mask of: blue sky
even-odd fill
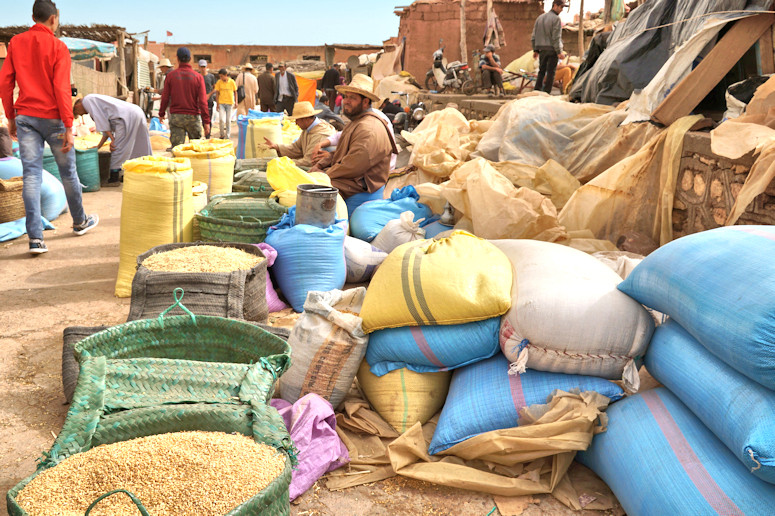
[[[167,30],[174,34],[167,40],[171,43],[259,44],[274,45],[318,45],[329,43],[381,44],[384,39],[397,35],[399,18],[393,14],[394,6],[411,4],[411,0],[248,0],[216,1],[190,0],[184,1],[163,0],[55,0],[60,11],[62,23],[79,25],[95,23],[124,26],[129,33],[150,30],[149,40],[164,41]],[[0,0],[0,26],[31,24],[32,0]]]

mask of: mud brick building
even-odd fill
[[[397,43],[406,37],[406,46],[404,68],[422,82],[432,63],[431,55],[439,46],[439,39],[443,37],[445,48],[445,56],[448,61],[461,60],[460,49],[460,0],[418,0],[408,6],[398,8],[395,12],[400,18]],[[504,66],[531,49],[531,35],[536,18],[544,12],[543,0],[493,0],[493,9],[499,18],[505,34],[506,46],[497,51]],[[473,66],[471,52],[482,49],[487,19],[486,10],[487,0],[466,0],[466,44],[469,55],[462,59]]]

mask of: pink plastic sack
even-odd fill
[[[348,450],[336,433],[336,421],[334,412],[331,404],[315,393],[309,393],[301,398],[292,405],[283,399],[275,398],[270,401],[271,406],[277,409],[283,420],[298,451],[298,467],[293,472],[290,487],[290,500],[293,500],[308,490],[321,476],[350,462]]]
[[[269,272],[267,270],[266,281],[266,297],[269,312],[277,312],[289,307],[289,306],[280,299],[273,285]],[[267,267],[271,267],[274,263],[277,257],[277,251],[271,246],[265,243],[254,244],[263,252],[267,259]]]

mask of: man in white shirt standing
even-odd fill
[[[276,107],[280,112],[284,111],[289,115],[293,114],[293,109],[298,97],[298,85],[295,77],[291,72],[287,71],[285,63],[278,64],[278,72],[275,76],[276,86],[276,92],[275,103]]]

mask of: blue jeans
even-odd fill
[[[229,104],[230,105],[219,104],[219,131],[220,139],[230,139],[231,127],[231,116],[233,105]]]
[[[72,147],[66,155],[62,151],[62,147],[65,130],[63,122],[57,119],[46,119],[22,115],[16,115],[16,122],[20,156],[23,168],[23,197],[26,214],[26,227],[29,239],[43,239],[43,228],[41,218],[41,191],[44,142],[48,143],[56,161],[60,174],[74,225],[83,223],[86,217],[82,204],[82,188],[76,172],[75,151]]]

